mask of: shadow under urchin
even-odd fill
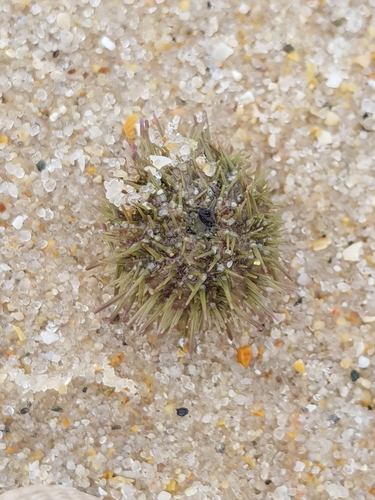
[[[252,325],[261,331],[262,325],[254,318],[261,313],[272,314],[264,304],[264,298],[267,287],[285,292],[285,286],[277,279],[280,272],[286,274],[281,263],[279,250],[281,230],[281,220],[279,210],[272,202],[264,173],[259,168],[253,169],[243,154],[212,140],[206,115],[200,121],[196,118],[189,137],[190,154],[180,156],[181,143],[173,144],[173,138],[183,138],[176,129],[169,137],[156,118],[152,122],[153,138],[150,137],[150,122],[140,120],[140,136],[132,147],[131,163],[126,165],[128,174],[123,176],[124,185],[134,196],[124,195],[125,202],[118,207],[106,200],[101,209],[106,221],[103,236],[110,248],[110,255],[101,262],[114,268],[114,297],[99,308],[96,313],[115,304],[109,322],[121,320],[141,334],[152,328],[158,334],[170,332],[176,329],[188,339],[189,347],[193,348],[195,337],[204,331],[213,330],[232,339],[235,332]],[[154,168],[155,158],[164,160],[162,167]]]

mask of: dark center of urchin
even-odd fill
[[[198,211],[198,216],[201,222],[208,228],[213,228],[215,225],[215,218],[214,213],[211,209],[207,208],[199,208]]]
[[[212,209],[206,208],[197,208],[199,209],[187,210],[186,212],[184,220],[186,227],[186,232],[189,234],[194,234],[198,236],[203,234],[207,237],[213,234],[213,231],[216,226],[215,214]]]
[[[280,269],[278,247],[280,221],[272,206],[264,178],[259,173],[245,174],[247,164],[238,157],[211,143],[207,131],[200,129],[200,135],[195,135],[198,145],[196,156],[206,154],[215,167],[210,176],[204,174],[193,155],[190,161],[164,166],[156,178],[143,167],[148,164],[147,155],[155,154],[147,130],[143,131],[143,147],[135,155],[136,176],[134,181],[128,181],[130,186],[143,196],[140,201],[129,203],[128,207],[113,210],[113,205],[108,205],[105,212],[110,223],[106,236],[112,248],[112,253],[108,261],[116,266],[115,297],[101,308],[116,304],[110,320],[119,317],[142,333],[156,324],[156,332],[160,333],[177,328],[187,335],[191,345],[195,335],[203,330],[212,329],[232,335],[233,330],[259,324],[254,319],[254,314],[263,308],[263,293],[267,287],[279,288],[274,272]],[[161,150],[168,158],[168,150]]]

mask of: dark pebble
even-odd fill
[[[287,53],[295,52],[294,51],[295,49],[294,48],[291,44],[287,44],[283,47],[283,51]]]
[[[188,413],[188,409],[183,407],[181,408],[176,409],[176,412],[178,416],[183,417],[187,415]]]
[[[224,453],[225,450],[225,446],[221,444],[219,447],[219,451],[220,453]]]
[[[340,419],[337,415],[333,414],[328,417],[328,420],[332,421],[335,425],[336,424],[340,421]]]
[[[356,382],[360,377],[360,373],[358,371],[354,370],[352,370],[350,374],[350,377],[353,382]]]
[[[268,485],[269,485],[273,482],[272,481],[268,479],[269,480],[265,480],[265,484]]]
[[[37,168],[39,172],[41,172],[45,170],[46,166],[46,162],[44,160],[40,160],[36,165]]]
[[[4,434],[10,433],[10,428],[8,426],[4,426],[4,429],[3,427],[2,431]]]
[[[25,414],[29,413],[30,410],[29,407],[25,407],[20,410],[20,414]]]
[[[57,412],[61,412],[64,410],[59,406],[54,406],[50,409],[53,411]]]
[[[85,387],[82,389],[82,392],[86,393],[88,389],[89,388]]]

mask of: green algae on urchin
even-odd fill
[[[132,146],[126,144],[126,163],[122,170],[116,172],[116,177],[106,182],[107,200],[102,208],[106,223],[103,235],[110,248],[110,255],[102,262],[115,268],[114,297],[99,308],[97,312],[114,305],[109,321],[121,320],[139,332],[144,332],[154,326],[156,333],[160,334],[177,329],[187,338],[191,350],[197,334],[209,330],[225,333],[231,340],[235,331],[253,325],[260,330],[263,326],[254,318],[261,313],[272,314],[264,304],[266,289],[271,288],[281,291],[285,289],[276,276],[283,270],[279,252],[281,221],[278,209],[272,202],[264,173],[259,168],[253,169],[245,156],[212,140],[206,117],[204,113],[201,120],[196,119],[189,137],[185,137],[178,132],[178,118],[174,119],[164,130],[156,118],[151,122],[141,120],[139,137]]]

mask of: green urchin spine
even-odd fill
[[[200,122],[196,121],[189,139],[198,143],[191,159],[165,166],[158,171],[159,178],[155,177],[148,168],[151,155],[170,158],[169,148],[152,141],[149,134],[149,122],[142,122],[139,149],[135,151],[133,169],[135,180],[124,179],[124,183],[137,193],[154,191],[140,203],[131,202],[130,207],[117,207],[107,201],[101,208],[107,224],[103,236],[110,248],[110,256],[102,262],[115,267],[115,296],[99,308],[96,312],[116,304],[109,320],[121,319],[141,333],[154,326],[158,334],[169,332],[177,328],[187,337],[191,348],[198,333],[211,329],[227,334],[232,340],[234,331],[251,325],[263,329],[253,316],[261,311],[273,316],[264,305],[264,292],[268,286],[282,292],[284,285],[276,279],[280,271],[284,273],[279,254],[281,230],[280,214],[271,201],[265,177],[259,169],[249,173],[249,166],[243,157],[212,141],[206,118]],[[160,137],[164,138],[164,130],[155,118]],[[213,175],[204,173],[205,167],[214,169]]]

